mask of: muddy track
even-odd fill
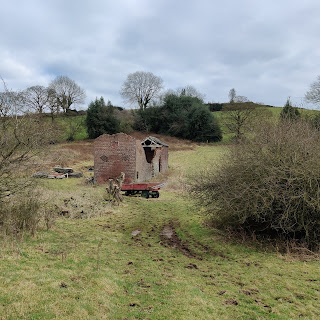
[[[161,244],[166,247],[176,248],[183,254],[189,257],[195,258],[199,260],[203,259],[202,255],[191,248],[191,246],[197,249],[203,253],[212,255],[217,256],[228,259],[222,252],[216,252],[212,249],[196,240],[193,236],[187,234],[189,241],[182,241],[179,237],[175,229],[176,229],[173,222],[171,222],[163,226],[160,234]]]
[[[183,242],[179,237],[175,230],[175,228],[172,222],[171,222],[165,226],[164,225],[160,234],[161,244],[166,247],[176,248],[177,249],[183,254],[191,258],[195,258],[201,260],[203,259],[189,247],[187,243]]]

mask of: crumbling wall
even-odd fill
[[[141,141],[137,141],[136,144],[136,182],[141,182],[149,180],[152,178],[152,164],[147,161],[144,149],[141,144]]]
[[[160,172],[164,172],[168,167],[168,152],[167,147],[156,148],[152,151],[151,148],[142,147],[140,142],[137,140],[136,167],[136,181],[139,182],[146,181],[158,176]],[[166,149],[166,151],[163,150]]]
[[[95,181],[99,183],[104,183],[110,179],[115,179],[120,176],[121,172],[125,173],[125,178],[124,183],[137,182],[143,182],[151,179],[166,171],[168,167],[168,146],[156,147],[142,147],[141,142],[133,137],[120,132],[119,134],[111,135],[105,134],[97,138],[94,143],[94,153]]]
[[[168,169],[168,154],[169,148],[166,146],[165,146],[161,148],[160,161],[160,172],[163,173]]]
[[[94,143],[94,163],[95,171],[94,175],[97,183],[104,183],[110,179],[115,179],[122,174],[121,172],[125,173],[125,183],[129,183],[135,181],[136,173],[136,139],[123,133],[112,135],[105,134],[97,138]]]

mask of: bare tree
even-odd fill
[[[320,102],[320,76],[318,76],[316,81],[314,82],[310,85],[310,89],[305,95],[305,99],[308,103],[309,102],[316,104],[319,104]]]
[[[177,89],[176,92],[178,95],[182,95],[186,96],[195,97],[199,98],[200,100],[204,100],[205,96],[205,95],[201,93],[194,87],[190,85],[187,85],[187,86],[180,88]]]
[[[50,112],[51,120],[53,124],[54,120],[54,117],[59,113],[60,109],[57,97],[56,92],[54,89],[50,88],[48,88],[48,97],[47,106]]]
[[[22,108],[23,101],[23,94],[8,90],[4,83],[4,91],[0,93],[1,114],[0,119],[1,124],[0,127],[0,203],[2,198],[21,189],[28,184],[29,179],[23,179],[21,176],[21,169],[25,170],[30,162],[29,160],[38,152],[40,148],[48,143],[52,131],[43,124],[39,123],[37,119]]]
[[[13,91],[8,89],[3,79],[1,77],[1,79],[3,83],[4,91],[0,92],[0,118],[2,125],[2,127],[5,127],[7,123],[7,119],[11,117],[15,117],[17,119],[18,115],[22,113],[24,108],[24,95],[20,92]]]
[[[234,102],[239,103],[243,103],[250,102],[250,100],[245,96],[237,96],[237,94],[234,98]]]
[[[32,86],[26,89],[24,92],[25,101],[26,107],[40,114],[42,114],[47,105],[49,98],[48,92],[48,88],[38,85],[36,86]]]
[[[150,102],[159,96],[160,91],[163,89],[163,80],[159,77],[150,72],[137,71],[137,72],[129,74],[126,80],[123,84],[120,93],[123,98],[128,102],[132,104],[138,103],[141,110],[145,110]]]
[[[2,120],[9,116],[11,111],[11,101],[9,94],[8,94],[5,92],[0,92],[0,118],[2,123],[4,123],[4,121]],[[3,119],[1,119],[2,117]]]
[[[237,142],[239,142],[244,136],[245,132],[249,130],[252,124],[255,114],[255,110],[256,106],[252,103],[244,102],[235,102],[228,104],[224,105],[222,110],[223,112],[221,116],[221,121],[228,131],[230,133],[234,134]]]
[[[85,92],[80,86],[75,83],[75,81],[66,76],[60,76],[53,80],[48,87],[56,92],[56,96],[57,102],[60,108],[62,108],[65,112],[70,108],[72,104],[80,103],[84,103],[86,96]]]
[[[233,87],[232,89],[230,89],[228,96],[229,96],[230,102],[231,103],[233,103],[236,96],[236,91]]]

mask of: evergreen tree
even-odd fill
[[[298,109],[298,108],[292,106],[289,98],[288,98],[285,105],[282,110],[280,115],[281,119],[296,120],[300,118],[300,113]]]
[[[115,117],[114,112],[114,107],[109,100],[107,106],[102,96],[99,100],[97,99],[93,102],[90,103],[87,111],[87,115],[86,122],[89,138],[93,139],[105,133],[114,134],[120,132],[120,121]]]
[[[213,117],[212,113],[208,109],[208,108],[203,105],[197,105],[192,107],[188,114],[187,132],[188,130],[187,138],[194,141],[206,141],[211,142],[220,141],[222,138],[222,133],[220,128],[217,122]]]
[[[197,141],[209,142],[216,141],[220,141],[222,138],[221,129],[206,105],[204,105],[202,100],[197,97],[190,96],[182,94],[175,94],[170,93],[165,97],[161,106],[140,111],[136,113],[135,124],[135,128],[145,128],[149,131],[166,134],[177,137]]]

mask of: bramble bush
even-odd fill
[[[225,158],[218,167],[190,176],[190,190],[192,195],[211,217],[214,225],[218,227],[238,229],[290,239],[298,239],[312,248],[317,248],[320,241],[320,133],[305,121],[284,119],[277,124],[266,124],[257,129],[252,138],[230,148]]]

